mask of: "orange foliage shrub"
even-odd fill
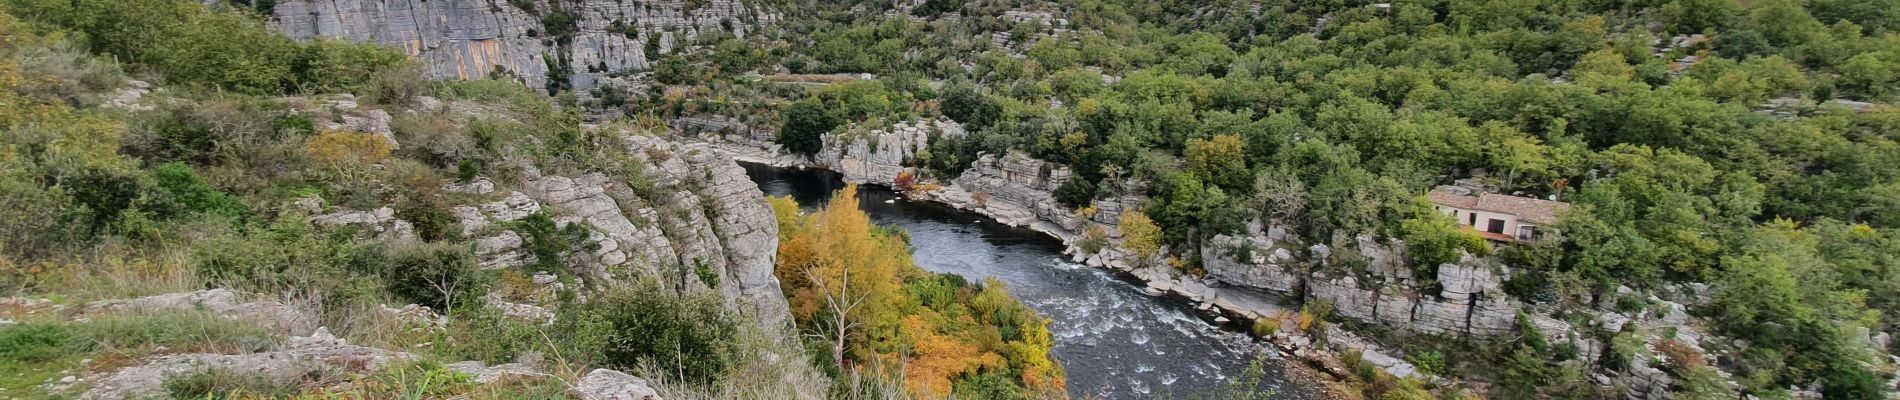
[[[910,391],[922,398],[940,398],[951,394],[952,378],[965,373],[977,371],[984,368],[1002,368],[1006,363],[999,354],[985,352],[976,345],[936,332],[937,328],[918,315],[910,315],[902,322],[903,330],[911,335],[911,358],[904,368],[905,382]]]
[[[893,180],[893,187],[900,191],[911,191],[916,183],[916,176],[912,173],[908,171],[902,171]]]

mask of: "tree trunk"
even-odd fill
[[[835,339],[832,349],[834,363],[834,367],[841,372],[845,371],[843,367],[844,356],[844,345],[845,335],[842,327],[844,322],[841,318],[838,323],[841,328]]]

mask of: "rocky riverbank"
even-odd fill
[[[1119,247],[1120,235],[1116,228],[1122,211],[1135,209],[1146,199],[1140,195],[1142,182],[1125,184],[1119,196],[1095,200],[1093,213],[1085,216],[1056,202],[1052,192],[1072,175],[1066,166],[1037,160],[1018,153],[1000,156],[985,155],[962,175],[948,182],[923,181],[919,189],[907,193],[911,198],[975,212],[1005,224],[1029,228],[1062,241],[1072,261],[1128,274],[1146,284],[1149,294],[1182,296],[1198,304],[1201,310],[1222,315],[1214,320],[1223,324],[1236,323],[1228,317],[1258,321],[1293,319],[1296,310],[1286,308],[1281,300],[1266,294],[1229,285],[1213,277],[1195,278],[1155,260],[1141,262]],[[726,127],[708,120],[689,121],[701,133],[688,138],[697,145],[714,149],[736,160],[778,167],[827,169],[840,173],[847,182],[891,185],[899,174],[922,175],[905,163],[927,146],[927,129],[950,129],[960,135],[962,129],[947,121],[902,122],[889,129],[875,129],[863,134],[827,137],[819,154],[809,157],[786,154],[769,141],[769,133]],[[1268,337],[1281,351],[1341,376],[1350,373],[1339,361],[1339,354],[1325,348],[1350,349],[1395,377],[1419,377],[1417,369],[1376,344],[1332,327],[1326,335],[1310,335],[1297,331],[1279,331]],[[1101,228],[1110,243],[1097,251],[1087,251],[1081,243],[1090,226]]]
[[[1293,327],[1301,316],[1291,305],[1326,303],[1336,318],[1387,327],[1403,335],[1424,335],[1486,341],[1516,337],[1532,326],[1551,343],[1576,351],[1576,360],[1599,366],[1608,348],[1597,332],[1634,336],[1639,344],[1623,369],[1596,369],[1591,379],[1599,386],[1633,399],[1664,399],[1676,378],[1657,364],[1661,347],[1687,348],[1705,357],[1721,356],[1699,344],[1706,340],[1720,340],[1686,313],[1687,308],[1708,300],[1707,285],[1683,283],[1643,297],[1626,288],[1594,300],[1595,312],[1557,317],[1551,309],[1510,297],[1503,289],[1512,269],[1494,259],[1467,255],[1458,262],[1438,265],[1429,276],[1421,276],[1408,264],[1403,241],[1363,235],[1310,245],[1281,227],[1254,221],[1242,235],[1216,235],[1199,251],[1205,275],[1190,274],[1163,261],[1168,249],[1148,260],[1139,260],[1120,247],[1119,215],[1142,205],[1142,182],[1124,182],[1115,196],[1095,199],[1087,214],[1058,204],[1052,193],[1073,174],[1064,166],[1012,153],[982,157],[960,176],[947,182],[921,181],[909,196],[983,214],[1003,223],[1032,229],[1062,240],[1072,261],[1126,273],[1144,282],[1151,294],[1181,295],[1222,316],[1215,321],[1227,324],[1229,317],[1267,326]],[[785,156],[770,141],[770,133],[747,129],[744,135],[702,134],[692,138],[733,158],[781,167],[824,168],[842,173],[847,181],[890,185],[898,174],[918,172],[905,164],[928,144],[916,140],[922,126],[943,122],[924,122],[867,130],[868,134],[828,138],[818,157]],[[1285,352],[1337,375],[1353,373],[1339,361],[1348,352],[1392,375],[1430,380],[1452,378],[1429,376],[1407,360],[1403,352],[1336,326],[1325,326],[1322,332],[1282,329],[1258,331]],[[1089,252],[1090,233],[1099,232],[1105,244]],[[1885,335],[1869,333],[1869,346],[1880,346]]]

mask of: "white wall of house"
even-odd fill
[[[1518,238],[1520,226],[1536,226],[1532,224],[1520,223],[1516,215],[1479,210],[1474,210],[1442,205],[1436,205],[1437,209],[1442,213],[1453,216],[1459,225],[1469,226],[1478,231],[1488,231],[1491,219],[1503,220],[1503,229],[1501,234]],[[1474,224],[1471,217],[1474,213],[1477,217]]]

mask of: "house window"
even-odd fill
[[[1541,233],[1538,231],[1536,226],[1530,225],[1523,225],[1518,228],[1518,232],[1516,234],[1516,239],[1526,241],[1541,239]]]

